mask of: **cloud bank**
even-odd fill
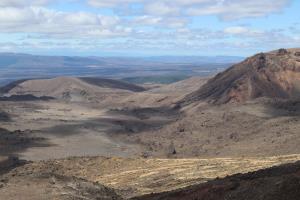
[[[278,47],[283,41],[287,44],[299,44],[298,29],[292,28],[279,30],[274,28],[268,30],[248,24],[250,20],[255,20],[283,12],[292,2],[288,0],[255,0],[251,1],[231,0],[134,0],[69,0],[65,1],[59,0],[0,0],[0,7],[0,52],[9,49],[54,49],[64,47],[83,51],[92,50],[115,51],[113,50],[129,51],[162,52],[171,50],[175,53],[174,49],[180,49],[187,52],[211,49],[218,47],[231,49],[233,53],[240,48],[254,49],[259,42],[266,48]],[[214,22],[211,26],[205,23],[206,18]],[[5,39],[6,35],[10,35],[11,39]],[[72,9],[73,5],[77,9]],[[244,19],[247,23],[243,24]]]

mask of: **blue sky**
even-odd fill
[[[238,0],[0,0],[0,52],[17,52],[50,55],[111,56],[148,56],[177,55],[184,56],[188,55],[201,56],[225,55],[248,56],[258,52],[282,48],[300,47],[300,1],[294,0],[254,0],[250,1]]]

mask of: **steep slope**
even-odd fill
[[[0,95],[3,94],[7,93],[12,89],[22,83],[26,81],[25,78],[24,80],[20,80],[14,81],[2,87],[0,87]]]
[[[188,95],[183,100],[179,101],[181,105],[186,105],[201,100],[206,100],[212,103],[219,104],[234,102],[243,102],[260,97],[281,98],[296,98],[300,97],[300,49],[282,49],[267,53],[261,53],[249,58],[242,62],[233,66],[224,72],[220,73],[210,80],[198,90]]]
[[[239,200],[243,199],[252,200],[295,200],[300,199],[300,162],[293,164],[288,164],[281,166],[240,175],[242,174],[232,176],[202,184],[175,191],[167,192],[160,194],[153,194],[140,197],[133,199],[138,200],[192,200],[224,200],[222,199]]]

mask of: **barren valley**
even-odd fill
[[[212,77],[194,77],[170,84],[143,84],[137,85],[117,80],[94,78],[59,77],[50,79],[31,79],[14,82],[0,89],[1,94],[0,101],[0,199],[97,199],[213,199],[228,199],[228,195],[235,196],[229,199],[264,199],[263,189],[257,187],[258,192],[262,196],[244,197],[241,191],[246,190],[259,179],[262,183],[272,185],[266,192],[275,193],[281,189],[284,193],[300,191],[299,163],[291,164],[300,160],[300,109],[299,92],[300,74],[299,49],[281,49],[271,52],[258,54]],[[294,184],[286,190],[282,189],[289,180]],[[236,184],[232,187],[229,183],[233,178]],[[216,190],[219,195],[214,196]]]

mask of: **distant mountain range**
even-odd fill
[[[162,56],[158,57],[154,57],[144,58],[144,60],[161,62],[172,63],[183,63],[187,64],[188,63],[192,64],[205,63],[235,63],[240,61],[244,59],[244,57],[234,56]]]
[[[97,76],[115,78],[140,77],[168,75],[181,75],[185,76],[200,75],[205,75],[212,74],[224,69],[244,59],[242,57],[228,56],[220,56],[212,57],[198,56],[180,57],[170,56],[138,58],[116,57],[81,57],[59,56],[42,56],[25,54],[7,53],[0,53],[0,84],[19,79],[64,76]]]

